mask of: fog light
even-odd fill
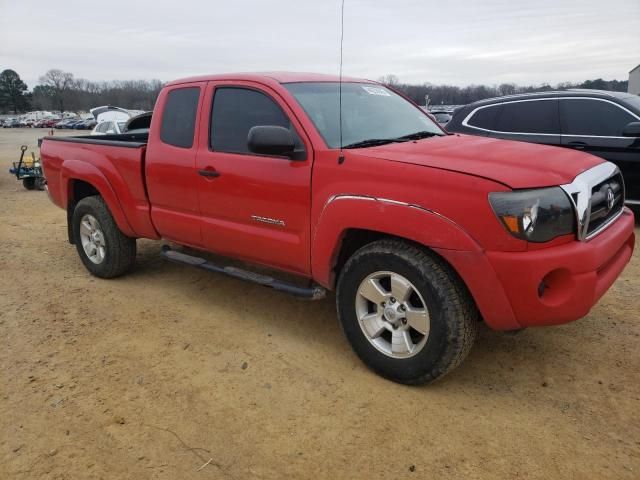
[[[538,295],[541,299],[544,294],[545,290],[547,287],[544,282],[545,281],[541,281],[538,287]]]
[[[575,281],[573,275],[567,269],[561,268],[552,271],[545,275],[538,287],[538,296],[543,303],[550,306],[557,306],[566,302],[574,295],[575,285]]]

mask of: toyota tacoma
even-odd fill
[[[67,211],[68,237],[89,272],[104,279],[122,275],[134,267],[137,238],[162,239],[188,249],[163,247],[163,255],[172,261],[258,283],[310,299],[322,298],[328,290],[335,290],[338,317],[352,347],[365,364],[386,378],[409,384],[428,383],[449,372],[465,358],[475,339],[479,320],[499,331],[569,322],[584,317],[618,277],[632,256],[634,245],[634,216],[624,205],[624,183],[618,167],[596,156],[560,148],[444,132],[427,113],[398,93],[376,82],[311,74],[277,73],[201,76],[168,83],[159,95],[147,132],[93,137],[44,137],[41,155],[51,201]],[[211,252],[292,275],[266,274],[209,261],[196,251]]]

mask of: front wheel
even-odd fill
[[[99,196],[90,196],[82,199],[76,206],[73,213],[72,224],[74,242],[82,262],[89,272],[96,276],[103,278],[111,278],[119,276],[131,270],[134,264],[136,255],[136,240],[125,235],[120,231],[103,199]]]
[[[478,312],[466,288],[451,268],[437,256],[415,245],[397,240],[382,240],[367,245],[356,252],[346,263],[339,276],[336,297],[338,314],[345,334],[355,351],[365,364],[379,374],[396,382],[408,384],[422,384],[431,382],[441,377],[459,365],[469,352],[477,334]]]

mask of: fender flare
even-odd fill
[[[332,288],[335,280],[333,269],[339,253],[344,235],[349,229],[360,229],[373,231],[407,239],[431,248],[466,251],[481,252],[481,248],[475,240],[458,225],[449,219],[435,212],[420,206],[392,200],[367,196],[347,195],[338,195],[330,198],[325,205],[321,213],[315,230],[311,252],[311,264],[313,276],[321,285]]]
[[[62,163],[60,176],[61,180],[61,191],[64,208],[67,208],[71,198],[71,185],[73,181],[78,180],[88,183],[96,189],[105,202],[119,229],[127,236],[135,237],[135,234],[127,219],[123,209],[113,188],[103,173],[95,166],[87,162],[76,160],[66,160]]]
[[[314,280],[331,290],[336,282],[334,268],[341,248],[344,235],[350,229],[362,229],[407,239],[432,249],[449,263],[467,286],[486,323],[495,329],[508,330],[521,328],[515,317],[513,310],[501,284],[482,247],[460,226],[448,218],[421,206],[380,198],[352,195],[339,195],[329,199],[320,215],[312,244],[311,263]]]

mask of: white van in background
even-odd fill
[[[110,106],[102,106],[91,109],[90,111],[98,123],[92,131],[90,135],[96,135],[119,134],[124,133],[126,122],[131,118],[145,112],[140,110],[130,110],[118,107]]]

